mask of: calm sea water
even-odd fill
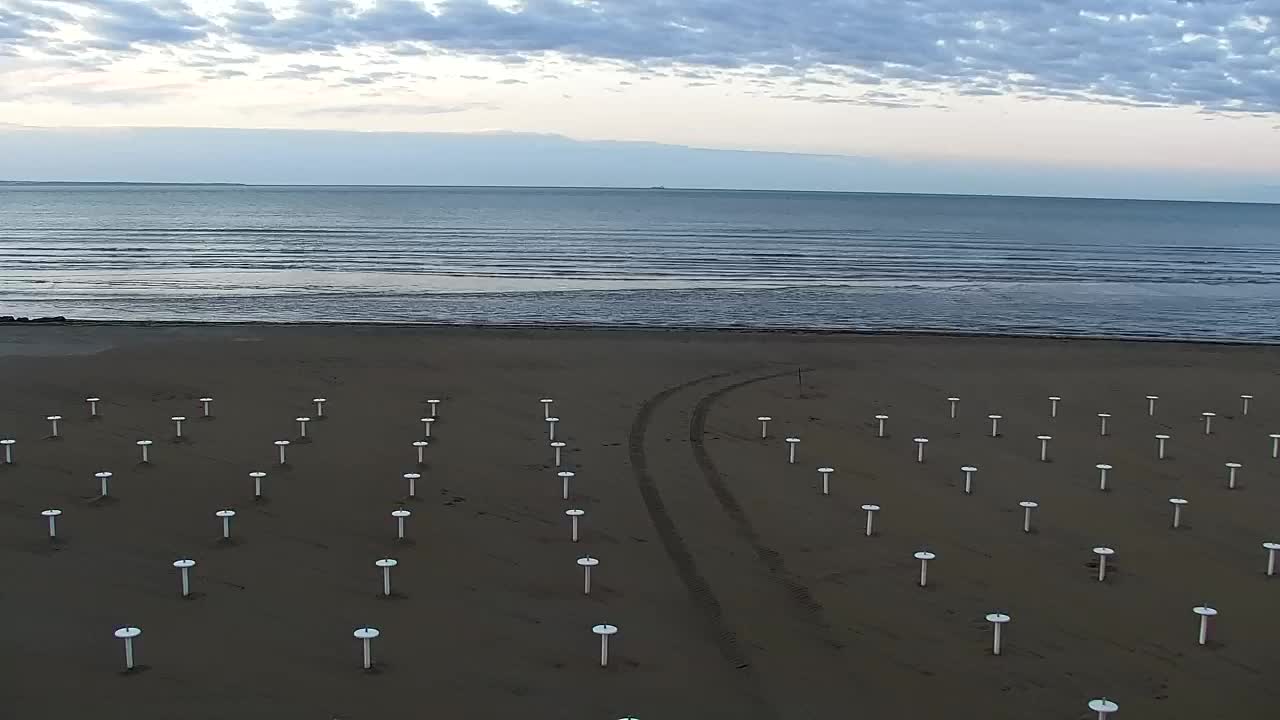
[[[579,324],[991,332],[1280,341],[1280,206],[1099,200],[803,193],[585,189],[33,186],[0,188],[0,314],[124,320],[372,321],[519,324]]]

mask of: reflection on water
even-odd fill
[[[1280,339],[1273,321],[1280,309],[1280,206],[1049,199],[731,192],[387,188],[57,188],[0,188],[0,313],[108,319],[225,320],[348,320],[511,324],[561,322],[620,325],[926,329],[1265,340]]]

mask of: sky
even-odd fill
[[[0,0],[0,179],[476,184],[601,184],[952,192],[1104,195],[1280,201],[1280,0],[467,0]]]

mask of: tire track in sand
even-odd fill
[[[737,499],[734,495],[706,449],[705,438],[707,419],[712,407],[727,394],[756,383],[791,375],[793,371],[789,370],[743,380],[718,389],[704,396],[696,403],[689,425],[689,437],[695,461],[720,506],[731,521],[738,535],[750,544],[758,560],[763,563],[772,579],[782,586],[806,622],[810,623],[821,631],[822,640],[833,649],[843,649],[845,644],[834,637],[831,627],[826,620],[824,608],[805,584],[787,569],[781,554],[764,543]],[[802,368],[806,373],[813,368]]]
[[[726,620],[723,607],[705,577],[699,570],[686,541],[675,524],[650,471],[645,448],[645,439],[655,411],[672,396],[693,386],[730,376],[733,372],[722,372],[699,377],[664,389],[645,401],[635,415],[629,434],[629,457],[641,496],[663,547],[672,563],[694,606],[703,614],[715,644],[725,660],[743,672],[744,689],[758,704],[763,716],[778,717],[778,713],[759,692],[760,684],[749,659],[740,645],[736,634]]]

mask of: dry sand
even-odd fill
[[[1280,689],[1280,577],[1266,578],[1263,540],[1280,540],[1280,461],[1270,459],[1268,433],[1280,431],[1277,349],[1122,342],[607,331],[542,331],[329,327],[70,327],[0,327],[0,435],[17,436],[16,465],[0,467],[0,604],[6,619],[0,665],[0,716],[16,718],[501,718],[827,718],[1085,718],[1088,699],[1107,694],[1122,705],[1117,718],[1273,718]],[[390,512],[402,503],[427,397],[444,399],[408,529],[413,544],[397,545]],[[571,503],[561,499],[538,398],[551,395],[575,478]],[[310,423],[311,444],[292,444],[287,469],[276,468],[274,439],[292,439],[314,396],[328,397],[327,420]],[[111,631],[127,623],[144,629],[136,650],[146,671],[123,676],[123,649]],[[383,631],[372,647],[379,672],[364,674],[353,629],[366,623]],[[618,624],[609,669],[600,669],[593,623]],[[1220,610],[1206,647],[1197,647],[1195,605],[1207,601]],[[1004,655],[994,657],[985,613],[1009,612]],[[601,559],[592,596],[583,596],[576,558],[587,552]],[[192,556],[195,599],[182,600],[173,559]],[[235,507],[235,545],[222,546],[215,509]],[[380,557],[395,557],[394,599],[381,599]],[[1115,547],[1106,583],[1097,583],[1092,546]],[[571,544],[564,509],[585,508],[582,543]],[[39,511],[58,506],[61,545],[51,546]],[[1019,500],[1037,499],[1036,534],[1022,534]],[[927,590],[916,586],[920,548],[936,552]],[[861,504],[881,504],[876,537],[864,537]],[[98,470],[114,471],[111,503],[95,502]],[[268,502],[254,504],[249,471],[266,470]],[[1170,529],[1172,496],[1189,498],[1182,531]],[[173,444],[171,415],[187,415],[187,444]],[[1111,493],[1097,491],[1097,462],[1112,463]],[[1225,489],[1228,460],[1243,462],[1239,491]],[[820,495],[817,466],[834,465],[831,496]],[[1172,434],[1168,461],[1156,461],[1154,433]],[[978,466],[974,495],[961,493],[964,464]],[[137,464],[140,438],[154,438],[151,467]],[[44,440],[53,413],[63,414],[62,440]],[[786,463],[786,435],[802,437],[796,465]],[[102,396],[100,420],[87,420],[86,395]],[[204,394],[215,396],[213,420],[196,420]],[[1112,412],[1111,437],[1099,437],[1096,412]],[[1053,435],[1049,463],[1038,462],[1040,433]],[[1003,413],[1002,438],[988,438],[990,412]],[[875,438],[875,413],[889,414],[889,438]],[[1212,436],[1201,434],[1203,410],[1219,412]],[[758,439],[760,413],[774,416],[768,441]],[[915,462],[915,436],[930,438],[923,465]],[[1146,394],[1162,395],[1155,420],[1145,415]],[[1257,395],[1248,418],[1239,414],[1241,392]],[[945,397],[960,395],[959,418],[948,419]],[[1064,397],[1057,420],[1047,417],[1050,394]]]

